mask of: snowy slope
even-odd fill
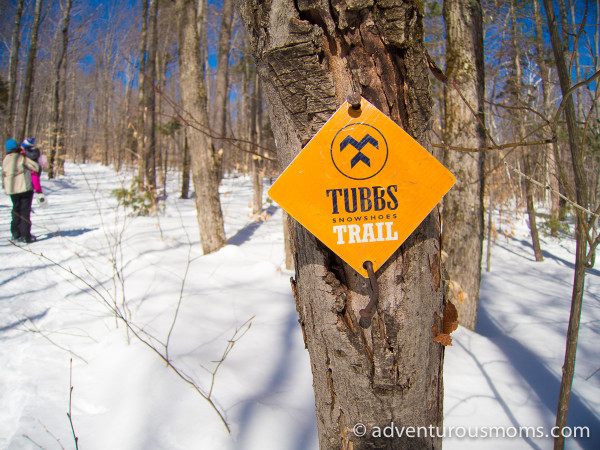
[[[65,178],[43,182],[51,207],[37,210],[32,218],[39,242],[19,247],[9,243],[10,198],[0,194],[0,384],[0,449],[75,448],[67,413],[70,409],[81,449],[313,449],[318,447],[309,359],[303,344],[289,282],[291,273],[283,270],[283,241],[280,209],[270,205],[267,220],[256,224],[250,216],[251,183],[245,178],[227,178],[220,187],[229,245],[214,254],[203,256],[199,242],[193,200],[178,200],[175,175],[165,209],[158,217],[128,217],[109,192],[125,183],[111,170],[98,165],[68,165]],[[526,225],[513,218],[514,237],[499,237],[493,249],[492,272],[484,275],[477,334],[461,329],[454,333],[454,345],[445,351],[445,427],[543,427],[546,434],[553,425],[569,309],[574,251],[572,240],[545,240],[546,262],[534,263],[527,239]],[[585,381],[600,365],[597,341],[600,306],[599,272],[593,269],[588,274],[575,381],[568,424],[591,427],[592,439],[568,439],[567,448],[600,448],[600,373]],[[549,448],[551,438],[464,439],[445,438],[444,448]],[[211,397],[231,427],[230,435],[210,404],[171,370],[156,352],[135,338],[134,330],[163,354],[168,339],[169,359],[206,394],[214,380]],[[213,380],[211,374],[237,329],[238,339]],[[129,318],[134,328],[128,331],[110,310],[116,306]]]

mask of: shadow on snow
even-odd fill
[[[486,308],[484,299],[480,299],[480,304],[476,329],[477,333],[492,339],[495,344],[505,355],[510,363],[527,382],[540,400],[553,414],[556,412],[561,381],[546,367],[545,361],[519,341],[511,337],[495,322]],[[600,436],[597,432],[600,428],[600,419],[595,415],[575,392],[571,391],[569,405],[567,427],[587,427],[590,431],[590,438],[576,437],[582,448],[600,448]],[[497,399],[506,412],[508,407],[507,407],[496,390],[492,387]],[[514,423],[516,419],[508,412],[509,419]],[[489,385],[492,381],[484,374]],[[532,442],[527,442],[535,449]]]
[[[265,211],[267,216],[266,219],[259,218],[259,219],[250,223],[241,229],[233,236],[228,240],[228,244],[232,245],[239,246],[243,244],[249,240],[257,229],[270,217],[277,211],[277,207],[271,205]]]

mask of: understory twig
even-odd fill
[[[70,361],[70,378],[69,385],[70,383],[69,396],[69,404],[67,416],[68,417],[72,433],[74,439],[75,445],[76,450],[78,449],[78,438],[76,435],[72,419],[72,394],[73,390],[72,375],[72,358]]]
[[[42,253],[35,253],[31,249],[19,246],[12,242],[15,246],[45,261],[67,273],[86,286],[89,290],[88,294],[100,301],[116,319],[123,323],[128,331],[142,343],[155,353],[179,378],[188,384],[203,398],[207,401],[219,417],[229,433],[231,432],[229,425],[224,415],[216,404],[212,396],[213,389],[218,371],[236,342],[243,337],[250,328],[254,316],[247,320],[235,330],[232,337],[228,341],[219,361],[212,361],[217,364],[213,371],[206,369],[211,376],[210,386],[207,392],[190,376],[174,364],[170,358],[158,348],[160,346],[166,350],[167,344],[139,327],[126,316],[114,299],[109,298],[104,293],[70,268],[63,265]]]
[[[549,190],[559,196],[574,207],[581,211],[596,217],[600,217],[599,214],[588,209],[571,200],[559,192],[553,189],[548,185],[543,184],[529,176],[523,173],[523,172],[512,166],[505,161],[504,163],[508,169],[512,171],[525,178],[532,183],[544,189]]]

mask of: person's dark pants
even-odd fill
[[[31,208],[33,197],[33,191],[10,195],[13,205],[12,213],[11,232],[13,238],[17,239],[21,238],[27,240],[31,240],[31,219],[30,221]]]

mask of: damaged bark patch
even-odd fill
[[[440,288],[441,276],[440,259],[437,253],[433,255],[433,262],[428,255],[428,263],[429,267],[432,277],[433,284],[436,291]]]
[[[328,367],[326,375],[328,387],[331,397],[331,406],[330,404],[331,411],[333,411],[336,401],[337,396],[334,389],[334,386],[332,374],[332,369]]]
[[[330,293],[334,299],[332,307],[332,312],[339,314],[343,313],[345,308],[346,304],[347,295],[344,288],[341,283],[336,277],[333,273],[328,271],[323,277],[323,280],[330,289]]]
[[[450,334],[458,328],[458,311],[452,302],[448,302],[444,310],[444,314],[440,329],[440,320],[438,315],[434,312],[434,325],[432,328],[434,340],[444,346],[448,346],[452,345],[452,339]]]
[[[400,248],[401,256],[401,271],[400,275],[397,275],[396,280],[396,284],[406,283],[406,277],[409,272],[410,266],[410,254],[409,250],[403,251],[403,247]]]
[[[299,323],[301,328],[305,349],[308,349],[307,338],[305,327],[305,319],[299,304],[298,297],[296,282],[291,276],[290,278],[290,282],[292,290],[293,295],[296,303],[296,308],[299,315],[298,323]]]

